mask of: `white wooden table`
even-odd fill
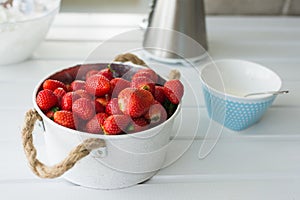
[[[199,150],[205,136],[209,122],[202,97],[200,93],[198,104],[189,100],[190,93],[186,91],[183,112],[185,117],[180,128],[180,136],[174,140],[174,150],[179,149],[186,144],[193,143],[183,155],[171,165],[163,169],[149,181],[126,189],[107,191],[90,189],[74,185],[61,178],[50,180],[39,179],[32,173],[27,165],[21,143],[20,132],[25,112],[32,107],[32,93],[35,86],[43,77],[56,70],[83,62],[90,52],[103,41],[117,34],[137,27],[143,17],[139,15],[97,14],[60,14],[56,19],[46,39],[29,60],[18,64],[0,67],[0,120],[1,124],[0,141],[0,199],[75,199],[220,199],[300,199],[300,55],[300,18],[292,17],[207,17],[207,24],[210,55],[215,59],[224,58],[237,58],[258,62],[277,72],[283,78],[283,88],[290,90],[290,94],[278,97],[261,122],[241,132],[235,132],[224,129],[218,142],[210,154],[203,159],[199,159]],[[141,37],[131,41],[125,40],[116,40],[111,48],[115,48],[141,42]],[[200,111],[200,126],[195,136],[189,131],[197,116],[195,110]],[[41,150],[39,157],[43,160],[45,156],[43,152],[43,138],[36,134],[36,146]],[[196,79],[191,78],[190,83],[192,88],[200,91],[200,84]],[[186,79],[191,69],[181,67],[182,74]],[[103,53],[103,58],[110,58],[111,49]]]

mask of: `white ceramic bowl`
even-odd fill
[[[42,118],[45,129],[45,141],[47,153],[49,159],[50,165],[54,165],[66,157],[70,151],[84,140],[88,138],[100,138],[105,141],[106,147],[101,149],[95,150],[79,161],[76,165],[63,175],[64,178],[76,184],[87,187],[102,189],[112,189],[128,187],[144,181],[152,177],[163,166],[168,147],[169,140],[174,121],[181,109],[179,104],[174,114],[167,120],[161,124],[150,129],[133,134],[113,135],[109,135],[91,134],[70,129],[62,126],[49,119],[40,109],[36,103],[36,95],[41,88],[44,81],[49,78],[63,81],[64,80],[72,81],[76,77],[80,77],[91,69],[102,69],[107,67],[108,63],[94,64],[80,65],[63,70],[52,74],[41,81],[37,86],[33,94],[33,101],[34,107]],[[118,63],[109,65],[115,70],[118,68],[123,70],[122,74],[133,66]]]
[[[233,130],[242,130],[259,121],[267,109],[272,103],[276,96],[270,94],[244,97],[246,94],[259,92],[274,91],[280,91],[282,83],[280,78],[276,73],[261,65],[255,63],[242,60],[229,59],[225,60],[221,60],[206,64],[202,69],[200,74],[207,109],[210,117],[220,123],[224,124],[224,126]]]
[[[38,15],[37,17],[15,22],[8,22],[0,23],[0,54],[1,58],[0,61],[0,65],[7,65],[20,62],[25,60],[30,57],[33,52],[38,46],[45,37],[53,20],[55,16],[59,10],[59,0],[54,8],[42,15]]]

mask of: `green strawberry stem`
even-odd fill
[[[118,77],[115,75],[117,75],[116,71],[112,69],[110,64],[108,64],[107,67],[113,74],[113,77]]]
[[[55,112],[60,110],[59,107],[55,106],[56,107],[51,108],[51,112],[52,110],[55,114]]]

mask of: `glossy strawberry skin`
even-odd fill
[[[111,87],[111,93],[113,97],[117,97],[118,95],[123,89],[128,88],[130,87],[131,83],[128,81],[122,78],[115,78],[110,81]]]
[[[103,106],[106,107],[111,98],[110,95],[106,95],[103,97],[99,97],[94,100],[98,102]]]
[[[60,88],[55,89],[53,93],[57,96],[58,100],[58,104],[60,108],[61,106],[61,101],[62,97],[66,94],[66,91],[62,88],[58,87]]]
[[[96,74],[99,74],[105,76],[108,80],[112,80],[114,77],[113,78],[113,73],[110,68],[106,68],[101,70]]]
[[[70,89],[73,91],[80,90],[85,90],[85,81],[79,80],[74,80],[70,85]]]
[[[86,80],[90,77],[97,74],[99,71],[97,70],[91,70],[87,72],[85,77],[85,81]]]
[[[72,106],[72,112],[77,116],[84,120],[88,120],[92,118],[95,114],[95,111],[93,103],[91,100],[84,98],[80,98],[75,101],[74,102]]]
[[[99,113],[95,115],[92,119],[87,122],[85,130],[87,132],[95,134],[101,134],[103,133],[102,126],[104,122],[108,116],[106,113]]]
[[[48,89],[44,89],[39,92],[36,98],[36,102],[40,109],[45,112],[46,111],[47,111],[54,106],[58,104],[58,99],[56,95],[52,91]]]
[[[171,103],[175,104],[179,104],[184,93],[184,87],[182,83],[178,80],[168,80],[164,85],[164,92],[165,96],[169,99]]]
[[[140,117],[145,114],[153,103],[154,99],[151,93],[148,91],[142,89],[130,88],[125,88],[127,89],[122,90],[118,96],[118,102],[120,110],[125,114],[131,116],[132,118],[136,118]]]
[[[96,113],[100,113],[105,112],[106,107],[104,106],[99,102],[95,100],[93,102],[95,110]]]
[[[60,88],[58,87],[65,89],[63,90],[67,91],[67,88],[65,84],[60,81],[52,79],[48,79],[44,81],[43,85],[43,89],[48,89],[52,91],[53,91],[58,88]]]
[[[73,92],[77,94],[80,96],[80,97],[92,100],[93,98],[86,90],[80,89]]]
[[[69,111],[61,110],[62,111],[58,111],[54,113],[54,117],[53,117],[55,122],[63,126],[68,128],[75,129],[75,125],[73,117],[73,113]]]
[[[121,110],[119,109],[118,100],[117,98],[112,98],[107,105],[105,111],[108,115],[110,115],[123,114]]]
[[[128,127],[130,121],[130,117],[126,115],[111,115],[105,120],[102,127],[105,134],[108,135],[116,135],[121,133],[124,131],[126,131],[127,125]]]
[[[143,131],[149,128],[149,124],[147,120],[143,117],[139,117],[141,118],[136,118],[132,119],[131,123],[130,124],[127,128],[128,133],[134,133]]]
[[[133,88],[142,89],[146,90],[150,92],[154,95],[155,91],[155,82],[154,82],[150,79],[146,77],[136,77],[132,79],[131,86]]]
[[[91,94],[92,95],[100,97],[110,93],[111,88],[110,83],[110,81],[105,77],[101,75],[97,74],[90,77],[86,80],[86,88],[87,92]]]
[[[80,98],[81,97],[77,94],[73,92],[67,92],[62,98],[60,104],[62,110],[66,110],[70,111],[72,110],[72,106],[73,102]]]
[[[161,104],[165,101],[166,97],[164,93],[164,89],[163,86],[155,86],[155,90],[154,95],[155,100],[161,103]]]
[[[150,108],[148,112],[146,113],[144,117],[148,120],[151,126],[155,126],[167,120],[167,113],[165,109],[161,104],[157,102],[158,103],[153,104]]]
[[[132,79],[136,78],[137,77],[146,77],[150,79],[155,83],[157,83],[158,79],[158,76],[154,70],[150,69],[141,69],[143,70],[139,70],[136,74],[133,75]]]

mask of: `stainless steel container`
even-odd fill
[[[144,49],[152,56],[163,59],[196,59],[202,57],[206,54],[207,46],[204,4],[203,0],[153,0],[152,9],[149,15],[148,27],[145,32],[143,44]]]

